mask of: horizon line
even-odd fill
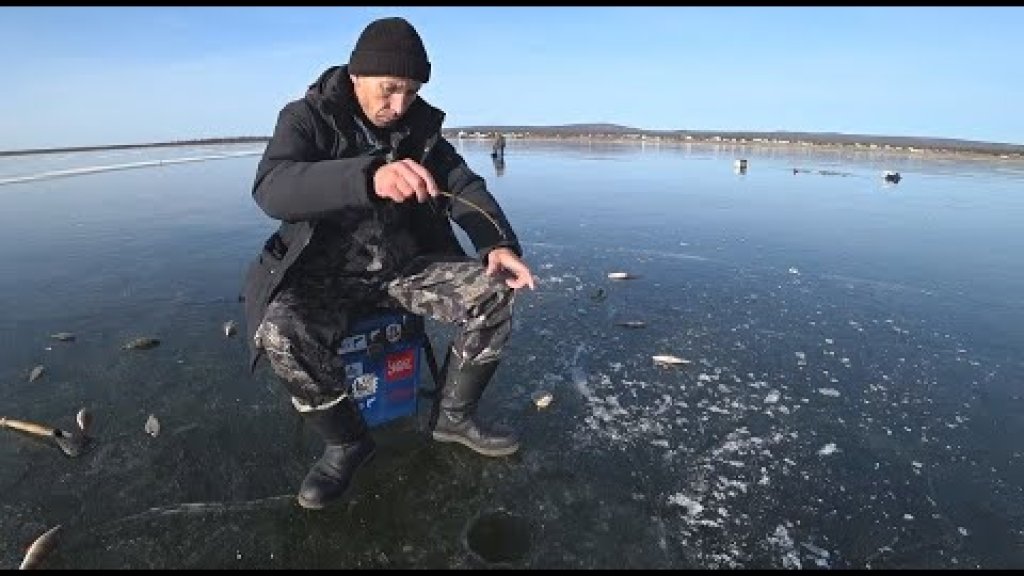
[[[615,137],[634,136],[684,137],[689,136],[708,138],[720,137],[745,139],[786,136],[818,140],[808,142],[813,145],[892,144],[898,142],[904,146],[946,150],[950,144],[959,149],[993,154],[1000,150],[1024,155],[1024,144],[945,137],[869,134],[835,132],[816,132],[785,130],[703,130],[681,129],[643,129],[611,123],[572,123],[545,125],[517,125],[479,124],[443,128],[441,133],[478,132],[539,132],[543,135],[594,136],[611,136]],[[223,136],[215,137],[155,142],[107,144],[0,150],[0,157],[39,154],[140,148],[270,141],[270,136]],[[742,144],[773,144],[773,142],[746,142]],[[775,142],[775,144],[794,144],[798,142],[790,142]]]

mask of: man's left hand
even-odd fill
[[[528,286],[531,290],[535,288],[534,278],[526,264],[510,249],[502,247],[490,251],[487,256],[487,266],[486,273],[492,276],[501,272],[509,273],[510,277],[505,278],[506,285],[515,290]]]

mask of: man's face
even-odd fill
[[[421,86],[419,81],[403,78],[387,76],[353,76],[351,78],[354,88],[354,93],[365,115],[375,126],[382,127],[390,125],[403,115],[414,101]]]

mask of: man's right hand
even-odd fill
[[[374,192],[378,197],[400,203],[413,198],[421,203],[439,195],[438,187],[428,170],[418,163],[410,159],[404,159],[382,165],[373,175]]]

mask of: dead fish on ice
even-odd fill
[[[691,361],[672,355],[653,355],[652,359],[656,365],[667,367],[687,365],[692,363]]]
[[[76,421],[84,436],[88,436],[92,426],[93,418],[92,412],[84,407],[79,410],[76,416]]]
[[[19,569],[24,570],[37,568],[42,562],[45,557],[53,548],[55,544],[57,532],[61,529],[61,525],[59,524],[48,530],[38,537],[33,542],[28,548]]]
[[[76,340],[75,334],[68,332],[61,332],[50,335],[50,338],[58,341],[65,342],[71,342]]]
[[[637,277],[626,272],[612,272],[607,275],[609,279],[618,280],[622,280],[633,279]]]
[[[234,336],[237,332],[237,325],[234,321],[230,320],[223,324],[222,328],[224,333],[226,337]]]
[[[553,401],[553,396],[550,392],[542,390],[532,392],[531,398],[539,410],[545,408]]]
[[[159,434],[160,430],[160,424],[157,418],[152,414],[150,414],[144,426],[144,431],[150,435],[155,438]]]
[[[637,320],[628,320],[626,321],[619,321],[615,323],[617,327],[618,326],[628,328],[642,328],[646,326],[646,322]]]
[[[123,345],[122,348],[126,350],[131,349],[137,349],[144,350],[154,348],[160,344],[160,339],[149,337],[140,337],[132,340]]]
[[[36,365],[30,372],[28,378],[28,382],[33,382],[41,377],[45,371],[45,367],[41,365]]]

